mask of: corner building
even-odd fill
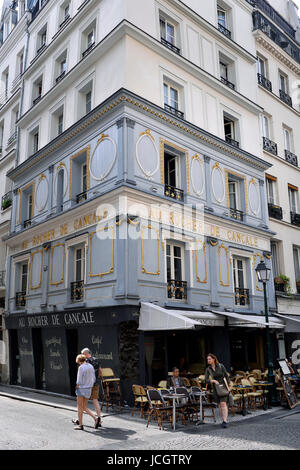
[[[100,358],[103,367],[111,367],[122,380],[123,399],[131,401],[131,383],[158,383],[183,355],[194,373],[203,372],[207,352],[214,351],[227,366],[235,369],[264,367],[264,338],[263,293],[256,280],[255,268],[261,259],[270,264],[270,241],[274,234],[269,228],[265,176],[271,165],[261,158],[259,117],[263,110],[258,103],[255,41],[252,32],[252,6],[245,1],[211,2],[203,8],[198,1],[145,1],[115,0],[89,1],[56,2],[50,0],[29,6],[28,17],[29,46],[22,81],[23,101],[18,122],[19,148],[14,167],[7,175],[13,182],[13,201],[10,233],[6,240],[9,252],[7,264],[6,327],[9,332],[10,354],[10,382],[65,393],[73,393],[76,374],[74,355],[86,345]],[[280,354],[276,333],[284,328],[284,321],[271,315],[276,311],[274,287],[270,282],[268,289],[274,360]]]

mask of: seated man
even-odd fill
[[[184,380],[179,376],[179,370],[176,366],[172,369],[173,375],[167,379],[167,388],[171,388],[171,387],[175,388],[183,386],[185,386]]]

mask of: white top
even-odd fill
[[[78,370],[77,379],[77,385],[81,388],[92,388],[94,385],[96,380],[94,368],[91,364],[87,363],[83,363],[79,368]]]

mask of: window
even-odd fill
[[[269,118],[266,116],[262,116],[262,127],[263,137],[270,139],[270,131]]]
[[[33,134],[33,153],[36,153],[38,151],[39,147],[39,133],[38,131]]]
[[[95,44],[96,40],[96,20],[94,20],[85,30],[82,34],[82,43],[81,45],[82,57],[85,57],[93,48]]]
[[[5,96],[6,100],[8,96],[8,88],[9,78],[9,74],[8,69],[4,74],[4,88]]]
[[[228,184],[229,190],[229,199],[230,209],[235,210],[239,210],[240,205],[239,200],[239,184],[237,181],[229,180]]]
[[[87,200],[87,194],[89,187],[89,163],[88,154],[85,148],[84,150],[75,156],[71,158],[71,169],[70,167],[71,177],[70,198],[74,203],[78,204],[86,200]]]
[[[34,185],[30,184],[22,190],[21,195],[20,205],[21,211],[21,224],[26,228],[31,225],[31,222],[34,216]]]
[[[165,196],[180,201],[184,201],[184,190],[178,188],[181,188],[181,175],[184,171],[183,165],[185,165],[185,159],[183,155],[178,151],[173,149],[171,146],[165,145],[164,156],[164,169],[165,191]]]
[[[33,83],[33,105],[37,104],[40,100],[42,95],[43,85],[43,79],[44,78],[40,77]]]
[[[178,181],[178,157],[167,153],[165,153],[165,184],[175,188],[179,186]]]
[[[291,152],[291,134],[289,130],[288,129],[284,129],[284,138],[285,150],[289,150],[287,151]]]
[[[290,212],[297,214],[297,200],[298,192],[296,188],[294,187],[289,186],[288,190],[289,192],[289,196]]]
[[[285,93],[288,94],[288,81],[287,76],[283,75],[285,74],[280,73],[279,76],[279,90],[280,90]]]
[[[86,102],[86,114],[87,114],[91,111],[92,107],[92,93],[90,90],[87,94],[86,92],[85,98]]]
[[[86,163],[84,163],[81,168],[81,192],[83,193],[87,191],[87,167]]]
[[[278,243],[276,242],[271,242],[271,246],[272,262],[273,273],[274,277],[278,277],[280,274],[279,264],[278,253]]]
[[[227,142],[234,146],[239,147],[239,143],[237,140],[237,122],[232,118],[231,117],[224,114],[224,133],[226,142]]]
[[[93,106],[93,80],[89,80],[83,85],[79,88],[78,93],[78,117],[79,119],[90,112],[92,110]]]
[[[84,280],[85,262],[85,250],[84,246],[79,246],[81,247],[75,247],[74,250],[74,282],[78,282]]]
[[[160,17],[160,28],[161,38],[173,45],[177,44],[176,43],[175,32],[175,25],[170,22],[164,18]]]
[[[276,204],[275,187],[275,183],[277,182],[271,179],[267,178],[266,180],[267,186],[267,191],[268,203],[271,204],[275,205]]]
[[[179,245],[171,244],[167,244],[166,258],[167,262],[167,282],[174,280],[179,281],[183,281],[183,247]]]
[[[58,135],[60,135],[63,131],[63,114],[60,114],[58,117]]]
[[[259,57],[257,59],[257,72],[264,77],[267,77],[266,66],[266,62],[263,58]]]
[[[230,28],[231,30],[230,21],[230,9],[224,2],[220,0],[218,3],[217,8],[217,25],[220,32],[226,36],[226,37],[231,38],[231,33]]]
[[[21,292],[27,293],[28,283],[28,262],[25,262],[21,264],[20,269],[20,274],[21,272],[20,279],[20,286]]]
[[[300,283],[300,250],[299,248],[294,246],[293,249],[294,268],[295,270],[295,277],[297,285],[297,292],[300,293],[300,285],[297,283]]]
[[[19,57],[19,73],[21,74],[23,73],[24,59],[24,55],[22,52],[21,55]]]
[[[227,28],[227,16],[226,11],[222,8],[218,6],[217,12],[218,20],[218,24],[226,28]]]
[[[228,176],[228,184],[227,189],[228,201],[230,212],[230,217],[243,222],[245,209],[244,183],[242,179],[237,175],[233,175],[227,172]]]
[[[249,289],[247,289],[246,265],[245,258],[233,257],[233,278],[234,284],[235,300],[235,304],[239,306],[244,306],[249,305],[250,301],[249,296]]]
[[[87,36],[87,48],[91,47],[94,44],[95,40],[94,30],[92,30]]]
[[[179,109],[179,93],[177,89],[173,87],[166,83],[164,83],[164,104],[173,108],[177,110]]]
[[[28,135],[28,156],[30,156],[37,152],[39,149],[39,126],[36,126],[34,129],[30,130],[29,134]]]
[[[234,64],[233,60],[232,60],[224,55],[223,53],[219,53],[219,67],[220,79],[224,84],[228,86],[232,89],[235,89],[235,85]]]
[[[57,58],[55,62],[55,76],[54,74],[55,83],[57,83],[65,76],[67,68],[67,50],[66,50],[61,54]]]
[[[57,212],[59,212],[63,211],[64,205],[65,185],[65,177],[64,170],[63,168],[59,170],[57,177],[56,199],[56,204]]]
[[[54,139],[56,137],[61,134],[64,130],[64,105],[60,105],[59,107],[55,107],[57,108],[51,112],[51,122],[50,137],[49,135],[50,140]]]
[[[47,34],[47,25],[45,25],[39,32],[37,36],[37,53],[38,53],[46,46]]]

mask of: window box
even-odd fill
[[[4,271],[0,271],[0,287],[5,287],[5,276],[6,272]]]
[[[2,197],[1,206],[1,210],[3,211],[12,206],[12,192],[10,192],[8,193]]]
[[[240,211],[241,210],[231,209],[230,207],[230,217],[234,219],[234,220],[243,221],[244,219],[244,212]]]
[[[239,142],[233,139],[228,136],[227,135],[225,139],[226,141],[226,142],[235,147],[239,148],[240,145]]]
[[[300,227],[300,214],[293,212],[291,212],[291,222],[292,224],[297,226]]]
[[[281,90],[279,90],[280,95],[280,99],[286,104],[292,107],[292,99],[285,91]]]
[[[33,106],[35,106],[41,99],[41,95],[38,96],[38,97],[33,100]]]
[[[235,89],[235,85],[226,78],[221,76],[221,80],[223,84],[224,84],[230,88],[234,90]]]
[[[85,191],[81,193],[76,196],[76,203],[78,204],[82,202],[87,200],[87,191]]]
[[[173,107],[167,104],[164,105],[165,110],[171,113],[177,117],[181,119],[184,119],[184,113]]]
[[[84,281],[82,280],[80,281],[72,282],[70,288],[71,286],[71,301],[74,302],[79,302],[83,300],[84,296]]]
[[[56,83],[59,83],[64,77],[66,73],[64,70],[56,79]]]
[[[268,206],[269,213],[269,217],[274,218],[278,220],[282,220],[283,216],[282,208],[281,207],[271,203],[269,203]]]

